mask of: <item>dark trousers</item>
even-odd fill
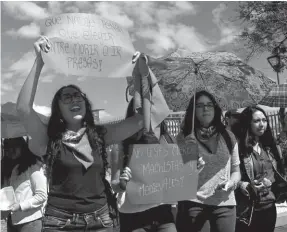
[[[213,206],[201,204],[189,201],[182,201],[178,203],[178,210],[176,222],[177,232],[197,232],[201,231],[206,221],[209,220],[210,226],[210,232],[235,232],[236,214],[236,210],[235,206]]]
[[[134,213],[120,213],[120,232],[176,232],[176,228],[174,222],[173,213],[172,215],[171,205],[162,205],[142,212]]]
[[[12,225],[11,216],[8,217],[7,226],[7,232],[40,232],[42,228],[42,220],[41,218],[33,221],[21,224],[16,225]]]
[[[45,214],[43,218],[43,227],[42,232],[57,232],[61,231],[68,232],[113,232],[113,222],[109,214],[108,206],[106,205],[100,209],[94,212],[88,213],[74,213],[58,209],[54,207],[47,205]]]
[[[275,204],[274,204],[270,207],[266,209],[258,211],[254,211],[252,217],[251,224],[248,226],[244,224],[240,223],[236,224],[236,232],[251,232],[255,231],[262,232],[273,232],[275,228],[276,223],[277,213]]]

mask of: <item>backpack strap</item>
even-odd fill
[[[163,135],[163,136],[169,145],[170,144],[176,144],[177,143],[175,138],[169,133],[168,132]]]

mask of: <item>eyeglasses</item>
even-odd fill
[[[200,103],[198,104],[196,104],[196,108],[199,109],[204,109],[206,106],[206,109],[210,110],[214,108],[214,107],[213,103],[204,104]]]
[[[76,92],[73,94],[62,94],[60,98],[60,99],[64,104],[68,104],[72,103],[72,102],[74,98],[75,102],[82,102],[84,99],[81,93],[80,92]]]

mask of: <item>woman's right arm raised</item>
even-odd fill
[[[33,66],[20,91],[17,101],[17,110],[20,117],[28,134],[32,139],[29,143],[29,147],[32,152],[38,155],[44,155],[46,151],[47,142],[48,142],[47,132],[47,128],[45,124],[41,120],[38,115],[33,108],[33,104],[37,88],[39,77],[42,69],[44,65],[41,54],[41,50],[48,53],[50,46],[47,38],[43,36],[34,43],[35,51],[37,56]]]

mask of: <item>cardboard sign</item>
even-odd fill
[[[73,13],[69,14],[63,14],[47,18],[41,22],[41,27],[42,33],[50,39],[51,45],[51,50],[47,53],[42,52],[43,60],[49,67],[62,72],[68,75],[84,76],[103,77],[124,77],[131,75],[133,67],[132,62],[132,57],[135,51],[128,32],[116,23],[98,16],[90,14],[78,13]]]
[[[186,200],[196,198],[198,177],[197,166],[197,159],[196,152],[193,152],[194,147],[186,145],[182,146],[174,144],[163,145],[159,144],[139,145],[140,144],[131,146],[132,151],[132,155],[130,159],[129,166],[132,172],[132,178],[127,186],[127,196],[129,201],[133,204],[171,203],[182,200]]]

